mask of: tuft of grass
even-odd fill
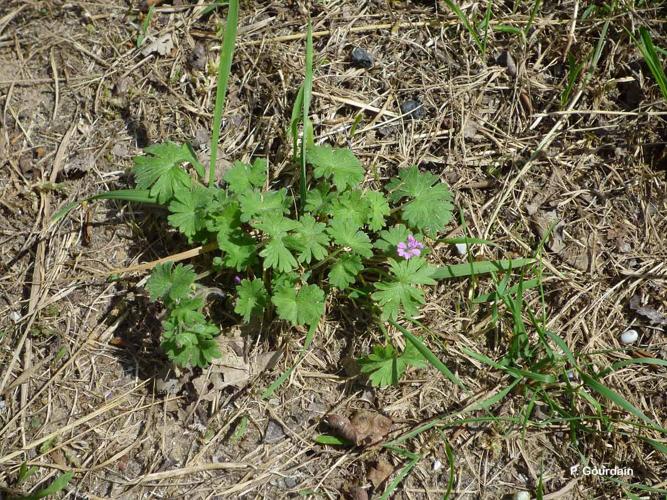
[[[641,52],[644,59],[661,91],[663,96],[667,101],[667,77],[665,74],[662,62],[659,57],[649,32],[644,26],[639,29],[639,39],[633,36],[631,36]]]

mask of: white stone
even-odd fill
[[[21,316],[21,314],[17,311],[12,311],[11,313],[10,311],[9,318],[15,323],[16,323],[20,320]]]
[[[456,243],[455,245],[457,253],[462,256],[466,255],[468,251],[468,248],[466,243]]]
[[[442,469],[442,462],[439,460],[437,459],[433,462],[432,467],[433,471],[438,471]]]
[[[529,492],[525,491],[520,491],[514,494],[514,500],[530,500],[531,496]]]
[[[638,339],[639,335],[637,331],[633,329],[629,329],[624,332],[620,335],[620,340],[622,344],[627,345],[635,343]]]

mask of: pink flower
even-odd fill
[[[420,256],[421,250],[425,247],[422,243],[417,240],[410,234],[407,238],[407,242],[399,242],[397,246],[397,252],[399,256],[408,259],[415,257]]]

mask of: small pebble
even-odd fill
[[[264,443],[271,443],[276,442],[284,438],[285,434],[283,429],[280,424],[273,420],[269,420],[265,433],[264,438]]]
[[[466,256],[468,251],[467,244],[463,243],[456,243],[455,245],[457,253],[462,256]]]
[[[17,311],[12,311],[11,313],[10,311],[9,318],[15,323],[16,323],[20,320],[21,316],[21,314]]]
[[[518,491],[520,492],[515,493],[513,498],[515,499],[513,500],[530,500],[531,496],[529,492],[525,491]]]
[[[620,340],[622,344],[627,345],[635,343],[638,339],[639,335],[637,331],[633,329],[629,329],[624,332],[620,335]]]
[[[442,469],[442,462],[439,460],[437,459],[433,462],[432,467],[433,471],[438,471]]]
[[[370,69],[373,65],[373,59],[371,55],[364,49],[359,47],[352,48],[351,57],[351,61],[354,66],[361,68]]]
[[[411,99],[402,103],[400,107],[401,114],[406,115],[407,118],[417,120],[422,118],[426,115],[422,104],[417,100]]]
[[[286,488],[291,489],[295,487],[298,483],[296,479],[292,477],[288,477],[284,478],[284,483],[286,487]]]

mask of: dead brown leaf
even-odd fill
[[[391,475],[394,471],[394,467],[387,461],[383,458],[380,458],[374,466],[370,470],[367,475],[368,479],[373,485],[376,489],[380,487]]]
[[[233,337],[220,336],[216,339],[222,357],[213,361],[209,370],[191,381],[201,400],[213,400],[218,392],[227,387],[232,386],[238,389],[245,387],[251,379],[263,372],[274,367],[282,355],[282,351],[270,351],[247,358],[244,356],[246,339],[241,337],[237,331]]]
[[[559,254],[565,250],[565,244],[563,240],[563,233],[564,223],[560,221],[555,211],[549,211],[537,210],[532,216],[530,220],[538,237],[542,240],[549,236],[548,240],[545,242],[545,246],[551,251]]]
[[[368,500],[369,497],[367,492],[364,488],[360,487],[355,487],[350,490],[350,496],[351,500]]]
[[[153,38],[149,35],[146,40],[150,42],[140,51],[143,56],[148,56],[155,53],[161,56],[164,56],[170,53],[174,47],[174,42],[171,33],[159,37],[158,39]]]
[[[667,317],[656,309],[649,306],[642,306],[641,303],[642,300],[640,294],[634,294],[630,300],[629,305],[630,309],[639,315],[649,320],[649,322],[659,325],[667,325]]]
[[[389,432],[391,428],[392,420],[385,416],[375,412],[365,410],[361,410],[354,413],[351,419],[344,416],[334,414],[327,416],[326,420],[329,426],[341,437],[353,442],[358,446],[364,446],[376,443],[382,440]]]

